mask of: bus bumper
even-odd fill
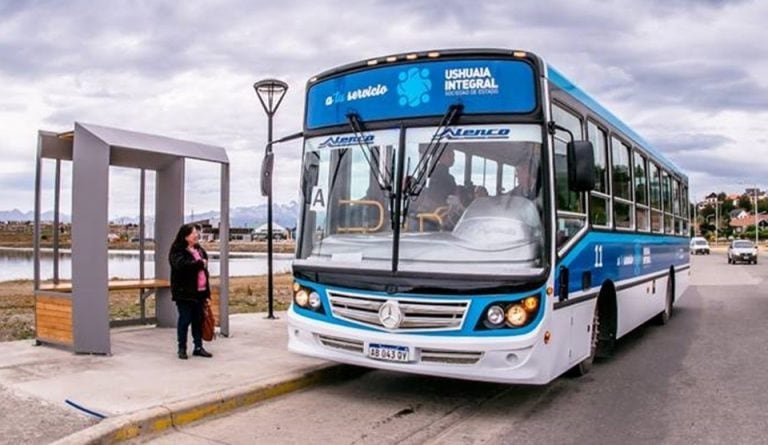
[[[387,370],[470,380],[524,384],[546,384],[552,380],[551,365],[547,365],[545,347],[538,329],[528,334],[514,337],[441,337],[428,335],[396,334],[357,329],[334,325],[309,319],[288,310],[289,350],[296,353],[342,363]],[[407,347],[410,359],[406,362],[385,361],[368,357],[368,347],[372,344]]]

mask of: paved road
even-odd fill
[[[342,444],[386,443],[424,444],[527,443],[581,444],[689,443],[736,444],[768,443],[768,293],[764,288],[768,274],[768,265],[728,265],[722,252],[693,258],[692,285],[678,305],[671,323],[663,327],[641,327],[620,342],[614,358],[598,365],[584,378],[561,378],[542,388],[479,383],[375,371],[351,381],[309,389],[154,439],[155,444],[337,443]]]

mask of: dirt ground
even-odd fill
[[[7,341],[34,338],[33,284],[30,280],[0,282],[0,341]],[[256,276],[252,277],[230,277],[229,309],[231,314],[238,313],[263,312],[267,310],[267,299],[266,294],[267,276]],[[137,291],[116,291],[110,293],[110,311],[112,319],[127,319],[138,318],[140,310]],[[290,303],[292,278],[290,274],[274,275],[274,310],[286,310]],[[147,316],[151,318],[154,314],[154,299],[149,298],[147,308]]]

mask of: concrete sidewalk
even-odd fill
[[[189,361],[176,358],[175,330],[147,327],[112,330],[112,356],[75,355],[68,351],[45,346],[34,347],[32,341],[0,342],[0,442],[19,443],[47,443],[68,436],[67,443],[101,442],[133,437],[229,410],[306,386],[345,371],[326,362],[293,354],[286,350],[287,334],[285,314],[278,314],[279,320],[266,320],[264,314],[239,314],[230,316],[231,338],[220,337],[205,346],[214,356],[211,360],[190,355]],[[67,400],[91,412],[107,416],[104,420],[69,405]]]

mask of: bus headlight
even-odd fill
[[[320,308],[321,306],[321,301],[320,297],[318,293],[314,291],[312,291],[309,295],[309,304],[312,309],[316,310]]]
[[[294,298],[295,303],[300,306],[306,308],[308,304],[309,300],[309,295],[307,291],[303,289],[300,289],[299,291],[295,293]]]
[[[297,306],[303,309],[308,309],[320,314],[325,314],[325,312],[320,294],[315,290],[309,287],[306,287],[298,283],[294,283],[293,288],[293,303]]]
[[[539,302],[537,297],[532,296],[532,297],[525,298],[523,301],[523,305],[526,311],[529,312],[534,312],[538,307]]]
[[[498,305],[493,305],[488,309],[486,313],[486,317],[488,324],[493,325],[491,326],[499,327],[503,324],[505,319],[505,315],[504,311],[502,307]]]
[[[530,294],[526,297],[511,298],[506,301],[492,301],[480,312],[475,330],[498,330],[523,328],[539,319],[542,311],[542,299],[540,294]]]
[[[509,324],[514,327],[519,327],[523,326],[526,322],[528,317],[527,313],[525,309],[522,305],[518,304],[513,304],[507,308],[506,315],[506,319]]]

